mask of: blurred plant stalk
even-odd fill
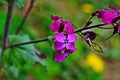
[[[30,5],[24,16],[23,20],[22,21],[16,32],[16,35],[19,34],[19,33],[23,27],[24,24],[30,12],[33,7],[33,5],[35,1],[36,0],[31,0]]]
[[[6,20],[4,32],[3,38],[3,42],[1,54],[0,59],[0,67],[2,67],[2,57],[4,50],[5,50],[8,43],[8,37],[10,25],[13,11],[13,7],[14,7],[15,0],[8,0],[8,8]]]

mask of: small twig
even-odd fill
[[[95,16],[91,16],[88,20],[84,26],[84,28],[88,27],[92,22],[91,23],[91,19]]]
[[[41,42],[48,41],[50,39],[46,38],[43,38],[39,40],[35,40],[27,42],[20,43],[14,44],[7,46],[7,48],[10,48],[23,45],[27,45],[28,44]]]
[[[93,28],[97,28],[97,27],[106,25],[108,24],[100,24],[92,26],[91,26],[79,29],[73,32],[76,33],[81,32],[81,31]]]
[[[84,40],[86,39],[78,32],[77,34]]]
[[[104,27],[100,27],[100,26],[97,28],[104,29],[115,29],[112,27],[108,28]]]
[[[36,0],[31,0],[30,6],[29,7],[25,14],[23,19],[21,23],[16,32],[16,35],[19,34],[19,33],[23,27],[24,24],[32,8],[35,1]]]

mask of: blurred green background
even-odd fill
[[[77,41],[75,45],[77,49],[77,51],[69,56],[70,57],[66,58],[64,62],[60,63],[53,61],[53,55],[55,54],[55,50],[54,49],[53,44],[49,44],[48,42],[36,43],[35,45],[40,52],[46,54],[47,58],[45,60],[45,65],[36,63],[35,65],[27,64],[23,66],[17,71],[13,68],[12,67],[8,70],[13,70],[17,72],[18,73],[9,73],[12,75],[5,75],[5,71],[1,69],[0,72],[0,76],[2,76],[4,80],[56,80],[120,80],[120,51],[120,38],[118,34],[117,34],[110,39],[108,40],[104,40],[107,38],[112,34],[112,30],[94,29],[93,29],[98,35],[95,41],[97,43],[103,48],[104,54],[99,54],[101,55],[94,54],[95,52],[91,50],[91,49],[80,36],[77,35]],[[82,27],[89,18],[90,17],[92,12],[99,10],[103,8],[107,9],[109,4],[112,4],[117,6],[120,7],[120,0],[36,0],[36,1],[32,10],[25,23],[24,27],[20,33],[21,34],[25,34],[29,35],[30,39],[34,40],[49,36],[49,35],[53,35],[54,33],[50,31],[50,24],[53,22],[50,17],[53,15],[62,16],[66,21],[66,19],[70,19],[74,25],[78,28]],[[24,14],[29,6],[30,0],[26,0],[25,4],[23,9],[20,9],[16,7],[18,6],[14,6],[14,13],[12,19],[10,30],[9,34],[15,34],[15,32],[20,24]],[[7,4],[6,2],[5,4],[0,6],[0,47],[2,44],[2,40],[4,29],[5,22],[6,18]],[[94,24],[98,24],[102,23],[100,19],[94,18],[93,23]]]

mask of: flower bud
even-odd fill
[[[40,58],[45,59],[46,57],[46,55],[45,54],[37,53],[35,54]]]
[[[88,30],[89,31],[82,32],[82,34],[86,39],[89,38],[90,40],[94,40],[96,37],[96,33],[92,31]]]

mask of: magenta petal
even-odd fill
[[[74,34],[68,34],[68,38],[67,36],[69,42],[74,42],[78,39],[77,38]]]
[[[70,43],[70,41],[67,45],[66,43],[66,46],[71,52],[75,52],[76,50],[75,45],[74,47],[74,43]]]
[[[110,8],[114,10],[118,10],[118,7],[117,7],[113,5],[109,5],[109,9]]]
[[[65,24],[64,28],[67,34],[74,33],[74,29],[71,23],[65,23]]]
[[[71,22],[71,20],[67,20],[64,22],[69,23]]]
[[[63,62],[64,60],[69,54],[65,53],[61,54],[63,53],[59,52],[55,54],[54,59],[55,61],[59,62]]]
[[[56,27],[55,22],[54,22],[50,24],[50,28],[52,31],[53,32],[57,31],[59,29],[56,29]]]
[[[42,59],[46,58],[46,55],[44,54],[37,54],[39,53],[35,54],[40,58],[42,58]]]
[[[56,41],[60,42],[64,42],[66,40],[66,36],[65,35],[61,33],[58,33],[54,35],[54,37],[56,40]]]
[[[50,29],[54,32],[59,30],[61,22],[62,22],[60,18],[59,20],[57,20],[50,25]]]
[[[61,49],[65,48],[65,44],[60,42],[57,42],[57,40],[54,44],[55,49],[58,50],[63,50]]]
[[[104,13],[102,17],[102,21],[106,24],[112,24],[114,19],[119,16],[116,14],[118,13],[108,11],[104,12]]]
[[[98,18],[102,18],[102,17],[104,13],[105,12],[107,11],[103,9],[99,11],[98,10],[97,16]]]
[[[61,17],[57,16],[51,15],[51,20],[54,20],[55,21],[59,19]]]

